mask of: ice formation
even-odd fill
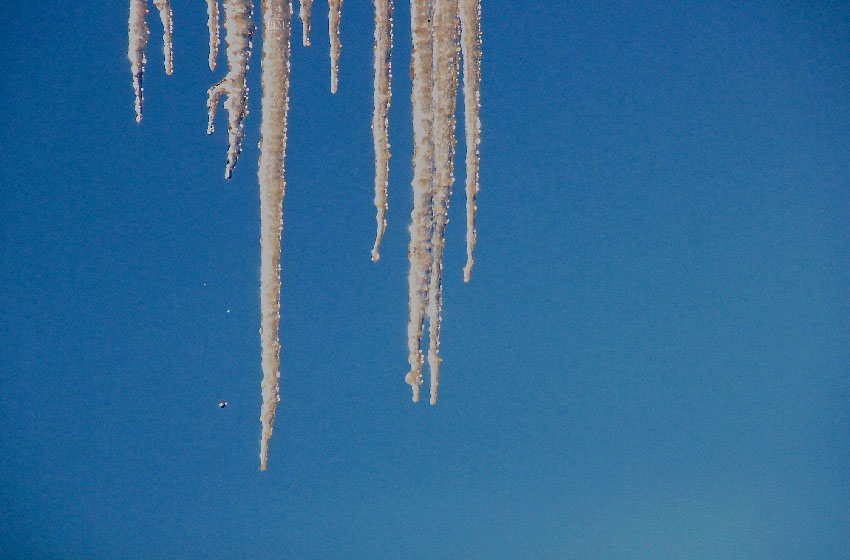
[[[465,160],[466,168],[466,229],[467,261],[463,269],[464,281],[469,282],[474,261],[473,252],[476,241],[475,216],[476,210],[476,200],[479,188],[480,98],[481,58],[481,32],[480,28],[481,0],[460,0],[461,44],[463,63],[463,79],[466,156]]]
[[[373,0],[375,12],[374,37],[374,77],[372,129],[375,158],[375,189],[374,204],[376,208],[377,229],[375,242],[371,254],[372,260],[376,262],[379,258],[379,248],[386,226],[387,194],[389,165],[388,114],[391,96],[391,86],[392,15],[393,5],[392,0]]]
[[[260,291],[262,320],[260,329],[262,358],[262,403],[260,420],[262,424],[260,461],[260,470],[266,469],[268,441],[272,432],[275,411],[279,398],[278,388],[280,347],[278,333],[280,310],[280,267],[282,216],[282,202],[285,190],[284,170],[287,126],[290,44],[291,0],[262,0],[263,34],[261,71],[262,89],[262,108],[259,172],[261,231],[261,286]]]
[[[207,0],[208,29],[209,33],[209,57],[208,61],[210,70],[215,70],[219,41],[218,4],[218,0]]]
[[[480,0],[411,0],[412,59],[411,64],[414,145],[408,281],[409,289],[408,358],[410,368],[405,378],[417,402],[422,382],[423,356],[421,346],[426,319],[429,327],[430,403],[436,403],[439,380],[439,346],[442,292],[442,261],[449,200],[454,180],[455,114],[460,54],[463,60],[463,84],[466,151],[466,186],[467,257],[463,280],[469,281],[475,242],[475,214],[478,183],[480,128]],[[292,0],[261,0],[263,40],[261,71],[262,90],[259,177],[261,212],[261,312],[262,386],[260,470],[266,469],[268,445],[279,395],[280,250],[289,85]],[[241,149],[248,98],[246,75],[254,29],[251,0],[223,0],[228,67],[227,75],[208,91],[208,133],[212,133],[217,103],[223,95],[228,116],[228,151],[225,178],[230,178]],[[393,0],[373,0],[375,12],[374,45],[374,87],[372,124],[375,161],[374,199],[377,229],[372,258],[375,262],[386,224],[389,148],[387,121],[390,98]],[[150,34],[146,24],[147,0],[130,0],[128,51],[135,94],[136,121],[142,116],[145,49]],[[329,24],[332,92],[336,92],[338,83],[339,33],[342,0],[329,0]],[[169,0],[154,0],[164,27],[163,44],[166,73],[171,74],[171,9]],[[215,69],[218,47],[218,0],[207,0],[210,69]],[[309,46],[311,0],[301,0],[299,11],[302,27],[302,44]]]
[[[312,0],[301,0],[299,10],[299,15],[302,25],[302,42],[303,46],[310,46],[309,34],[310,30],[310,19]]]
[[[224,95],[228,96],[223,104],[228,113],[228,148],[225,179],[230,179],[241,150],[241,144],[244,137],[244,120],[247,115],[248,91],[246,83],[246,75],[254,27],[251,17],[252,11],[252,0],[224,0],[227,57],[228,63],[228,71],[224,78],[208,90],[208,135],[214,132],[213,124],[219,99]]]
[[[338,62],[340,51],[340,24],[342,0],[329,0],[329,31],[330,43],[331,75],[331,92],[335,94],[337,92],[338,78]]]

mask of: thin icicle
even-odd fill
[[[259,170],[258,174],[260,190],[261,218],[261,303],[262,389],[260,470],[266,469],[268,441],[272,433],[275,409],[279,400],[278,386],[280,345],[278,335],[280,311],[280,270],[282,215],[282,202],[285,190],[284,170],[286,142],[289,78],[291,8],[291,0],[262,0],[263,37],[262,52],[262,113]]]
[[[215,70],[219,41],[219,27],[218,4],[218,0],[207,0],[208,29],[209,33],[209,59],[208,59],[210,70]]]
[[[173,72],[172,59],[172,12],[170,4],[170,0],[154,0],[154,4],[159,12],[160,17],[163,27],[163,45],[165,73],[170,76]]]
[[[392,39],[392,18],[393,4],[392,0],[373,0],[375,15],[374,40],[374,81],[372,129],[375,158],[374,204],[376,208],[377,233],[371,255],[373,261],[377,262],[380,256],[378,251],[386,226],[387,195],[389,158],[388,123],[388,112],[391,96],[391,61]]]
[[[460,0],[461,43],[463,62],[463,79],[466,156],[466,183],[467,261],[463,269],[464,281],[469,282],[474,261],[473,252],[476,241],[475,216],[476,210],[476,200],[479,188],[479,149],[481,124],[479,119],[481,66],[481,32],[480,25],[481,7],[480,0]]]
[[[312,0],[301,0],[299,7],[299,15],[302,25],[302,42],[303,46],[310,46],[309,34],[310,30],[310,14],[311,12]]]
[[[340,50],[340,23],[342,0],[329,0],[329,25],[330,47],[331,71],[331,93],[335,94],[337,90],[338,62]]]
[[[439,379],[439,348],[442,295],[442,260],[445,241],[445,230],[448,220],[448,203],[454,181],[453,171],[455,116],[458,68],[458,0],[434,0],[434,87],[433,92],[434,114],[434,170],[432,209],[433,217],[433,228],[431,236],[432,261],[428,297],[429,344],[428,360],[430,373],[430,405],[436,404]]]
[[[130,61],[135,95],[135,105],[136,121],[140,122],[142,117],[143,95],[143,80],[145,61],[145,49],[149,36],[149,31],[146,24],[147,6],[147,0],[129,0],[128,46],[128,57]]]
[[[209,117],[207,134],[213,134],[213,123],[218,102],[222,95],[227,95],[224,105],[229,117],[228,126],[229,147],[224,179],[230,179],[241,150],[241,143],[244,137],[244,120],[248,112],[247,107],[248,89],[245,83],[254,25],[251,19],[252,7],[252,0],[224,0],[227,54],[229,70],[223,79],[208,90],[208,107]]]
[[[417,403],[422,382],[421,372],[423,357],[420,348],[428,294],[431,257],[429,244],[431,231],[431,209],[433,169],[433,139],[432,62],[433,56],[431,14],[431,0],[411,0],[412,61],[411,65],[414,145],[413,168],[413,208],[411,215],[409,254],[410,267],[408,279],[409,291],[408,357],[410,368],[405,380],[412,388],[412,400]]]

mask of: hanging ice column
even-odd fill
[[[282,202],[285,190],[284,172],[287,125],[290,45],[291,0],[262,0],[263,39],[262,52],[262,113],[259,170],[261,229],[261,286],[260,290],[262,322],[260,331],[262,354],[262,405],[260,419],[262,426],[260,461],[260,471],[266,468],[268,441],[272,433],[275,409],[279,400],[278,386],[280,345],[278,335],[280,311],[280,269],[282,214]]]
[[[409,290],[408,357],[410,369],[404,380],[412,387],[412,400],[417,403],[422,382],[421,372],[423,361],[421,344],[430,280],[431,256],[430,245],[432,226],[431,213],[434,145],[433,140],[433,82],[432,75],[433,53],[433,27],[431,19],[431,2],[427,0],[411,0],[412,59],[411,63],[414,149],[413,160],[413,208],[411,213],[410,238],[408,254],[410,263],[408,278]]]
[[[222,95],[228,96],[223,105],[228,112],[228,138],[229,144],[225,175],[225,179],[230,179],[241,150],[241,144],[244,137],[244,120],[248,112],[247,106],[248,90],[246,83],[246,75],[254,26],[251,19],[252,7],[252,0],[224,0],[226,38],[228,66],[228,72],[224,78],[208,90],[208,99],[207,103],[209,116],[207,133],[212,134],[214,130],[213,124],[218,102]]]
[[[340,50],[340,35],[339,37],[342,0],[329,0],[329,26],[330,48],[331,70],[331,93],[337,93],[338,71],[338,62]]]
[[[130,0],[129,5],[128,36],[128,57],[131,63],[131,70],[133,77],[133,84],[135,95],[135,103],[136,121],[140,122],[142,117],[143,95],[143,83],[144,67],[146,62],[145,50],[149,36],[149,30],[146,23],[147,10],[147,0]],[[159,12],[163,28],[163,46],[165,71],[167,75],[171,75],[173,70],[172,63],[172,15],[169,0],[154,0],[155,5]]]
[[[466,183],[467,261],[463,270],[465,282],[469,282],[474,261],[473,254],[476,238],[475,219],[477,194],[479,189],[479,159],[480,125],[479,111],[480,105],[481,53],[481,31],[480,26],[481,0],[460,0],[461,42],[463,61],[463,81],[465,121],[466,162]]]
[[[374,78],[372,127],[375,158],[374,203],[376,210],[377,232],[371,255],[372,260],[377,262],[380,256],[378,251],[386,226],[387,195],[389,159],[388,122],[388,113],[391,96],[391,86],[392,15],[393,5],[392,0],[373,0],[375,13],[374,36]]]
[[[448,204],[454,180],[453,169],[456,95],[458,70],[458,0],[434,0],[434,86],[433,90],[434,124],[434,169],[432,203],[431,265],[428,294],[429,347],[428,358],[430,377],[430,404],[436,404],[439,377],[439,349],[442,296],[442,260],[445,241],[445,230],[448,220]]]
[[[218,4],[218,0],[207,0],[208,29],[209,35],[209,52],[208,63],[211,70],[215,70],[219,41]]]

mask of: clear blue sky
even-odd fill
[[[206,136],[205,91],[225,70],[208,71],[205,3],[175,0],[174,76],[161,71],[161,26],[151,13],[144,122],[136,125],[126,44],[127,3],[30,1],[8,5],[0,22],[0,135],[0,549],[0,559],[290,558],[295,559],[850,559],[850,6],[836,2],[484,2],[483,131],[478,250],[472,283],[464,286],[463,188],[454,188],[445,261],[442,383],[439,405],[412,404],[406,383],[407,251],[411,166],[408,6],[396,0],[388,228],[378,265],[368,259],[373,239],[371,116],[371,3],[348,0],[343,5],[339,94],[330,96],[325,2],[314,6],[313,48],[293,45],[287,187],[284,209],[281,396],[267,473],[258,472],[260,382],[257,145],[259,130],[259,36],[253,46],[246,146],[232,181],[223,181],[226,147],[224,111],[214,137]]]

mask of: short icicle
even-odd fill
[[[338,62],[340,51],[340,24],[342,0],[329,0],[329,25],[330,47],[331,71],[331,93],[335,94],[337,92],[338,72]]]
[[[299,16],[302,26],[302,46],[311,46],[309,38],[310,26],[310,19],[312,0],[301,0],[299,6]]]
[[[208,31],[209,33],[209,51],[208,62],[210,70],[215,70],[219,41],[219,27],[218,0],[207,0]]]
[[[135,106],[136,122],[140,122],[142,118],[143,96],[143,82],[145,62],[145,49],[150,34],[146,23],[147,5],[147,0],[129,0],[128,46],[128,57],[130,61],[133,78],[133,85],[135,96]]]
[[[208,99],[207,104],[209,115],[207,134],[212,134],[214,130],[213,123],[219,98],[226,94],[227,98],[223,104],[228,112],[228,153],[224,179],[231,179],[233,169],[237,162],[244,136],[244,120],[247,115],[248,89],[246,83],[246,74],[254,26],[251,18],[252,10],[252,0],[224,0],[225,21],[228,68],[228,72],[224,78],[208,90]]]
[[[163,48],[165,73],[170,76],[173,72],[172,49],[172,10],[170,4],[170,0],[154,0],[154,4],[158,10],[163,27]]]

